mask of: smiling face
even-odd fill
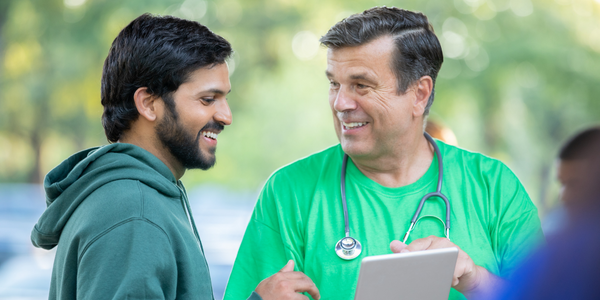
[[[422,132],[424,105],[417,99],[414,87],[409,87],[405,93],[397,94],[397,80],[391,68],[391,59],[395,48],[392,38],[386,35],[360,46],[335,49],[329,49],[327,59],[328,63],[326,73],[330,82],[329,101],[334,117],[334,126],[344,152],[353,158],[362,158],[373,159],[396,152],[405,139],[416,132]]]
[[[159,140],[179,162],[186,169],[199,168],[205,170],[213,166],[215,162],[215,153],[218,134],[223,130],[225,125],[231,124],[232,120],[231,112],[227,102],[226,96],[231,88],[227,66],[223,63],[210,67],[203,67],[191,73],[187,81],[180,86],[170,97],[173,99],[165,99],[165,112],[162,119],[158,120],[156,127],[156,133]],[[168,104],[174,102],[174,107]]]

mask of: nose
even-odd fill
[[[337,92],[334,96],[335,97],[333,105],[333,108],[338,112],[343,112],[353,110],[357,108],[357,104],[352,98],[352,93],[345,88],[344,86],[340,86],[339,90]]]
[[[232,114],[229,106],[227,100],[222,100],[224,101],[219,101],[216,112],[214,116],[214,120],[220,124],[226,126],[226,125],[230,125],[232,122]]]

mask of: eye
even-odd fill
[[[337,89],[339,87],[339,83],[332,81],[330,81],[330,88],[333,89]]]
[[[359,89],[364,89],[368,87],[368,86],[361,84],[356,84],[356,87]]]
[[[209,104],[215,101],[215,98],[211,97],[203,97],[202,100],[204,102],[208,104]]]

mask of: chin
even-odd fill
[[[352,157],[354,157],[366,155],[370,153],[370,151],[368,151],[356,143],[350,142],[341,142],[342,148],[344,152],[345,153]]]

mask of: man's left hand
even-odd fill
[[[429,236],[429,237],[418,239],[407,245],[397,240],[392,241],[390,244],[391,251],[395,253],[404,253],[408,252],[453,247],[458,248],[459,251],[452,282],[452,286],[464,295],[469,299],[483,299],[496,285],[500,284],[502,280],[488,271],[484,268],[475,264],[469,255],[448,239],[435,236]]]

